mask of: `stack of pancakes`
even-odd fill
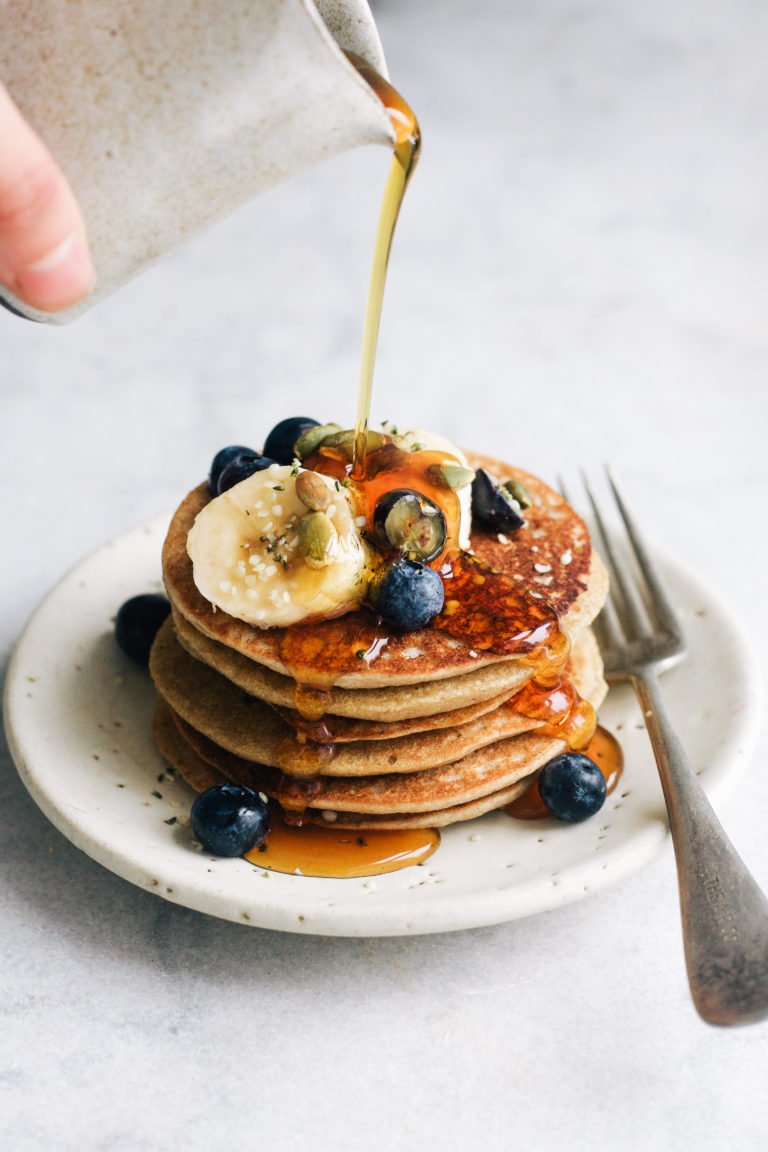
[[[531,777],[567,744],[515,708],[515,699],[533,674],[530,659],[480,647],[476,637],[466,641],[432,626],[416,632],[387,635],[385,643],[370,643],[374,614],[363,610],[335,620],[300,625],[303,662],[286,659],[286,629],[258,629],[228,615],[202,598],[194,583],[185,541],[196,516],[211,498],[204,484],[187,496],[172,520],[163,554],[164,577],[173,612],[154,643],[149,667],[160,696],[154,732],[161,753],[197,791],[229,780],[260,790],[305,821],[359,829],[437,827],[476,816],[511,802],[527,788]],[[480,529],[472,532],[472,551],[478,559],[511,580],[524,596],[552,611],[572,645],[568,673],[579,694],[597,709],[606,693],[600,656],[589,626],[604,602],[608,580],[581,521],[558,494],[526,473],[481,456],[471,456],[470,466],[523,481],[533,496],[524,527],[509,538]],[[315,724],[306,721],[307,701],[323,709]],[[307,684],[323,688],[322,696],[304,691]]]

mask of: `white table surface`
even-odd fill
[[[768,270],[768,16],[757,0],[521,5],[498,0],[386,0],[377,15],[393,77],[421,115],[425,153],[401,222],[385,309],[374,416],[427,426],[550,477],[609,458],[619,464],[649,532],[734,604],[766,665]],[[756,1149],[766,1146],[768,1025],[723,1032],[700,1023],[686,993],[672,855],[617,887],[559,911],[507,925],[434,937],[369,941],[292,937],[207,918],[134,888],[80,854],[46,822],[20,784],[4,746],[0,758],[2,820],[0,1122],[4,1148],[26,1150],[323,1149]],[[172,505],[200,478],[219,445],[257,439],[288,413],[352,421],[364,288],[387,155],[373,148],[325,165],[253,204],[70,327],[49,330],[0,313],[0,454],[2,537],[0,644],[3,668],[26,617],[66,568],[104,539]],[[768,887],[768,781],[761,752],[722,809],[723,820],[755,875]]]

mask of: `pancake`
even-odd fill
[[[310,807],[304,813],[305,822],[327,826],[340,826],[359,831],[381,829],[393,830],[413,828],[439,828],[455,822],[469,820],[511,802],[525,791],[528,781],[521,780],[477,800],[430,812],[393,815],[382,815],[341,812],[336,813]],[[154,728],[155,741],[162,755],[196,792],[226,783],[228,778],[198,755],[181,734],[168,707],[161,702],[155,715]]]
[[[400,830],[419,828],[439,829],[455,823],[468,821],[500,808],[510,803],[525,792],[528,786],[528,780],[522,780],[505,788],[473,801],[426,813],[387,815],[380,816],[348,812],[339,812],[332,826],[345,828],[351,831]],[[310,807],[304,815],[304,822],[322,826],[327,824],[327,813]]]
[[[371,612],[351,612],[341,618],[297,625],[289,629],[258,629],[214,608],[196,589],[186,546],[187,535],[197,515],[211,498],[204,483],[190,493],[173,517],[163,551],[163,573],[169,598],[174,607],[197,631],[274,672],[326,688],[330,682],[347,689],[366,689],[454,678],[513,657],[474,648],[433,625],[416,632],[387,635],[385,644]],[[473,531],[471,539],[475,559],[503,574],[508,586],[519,588],[532,604],[549,605],[564,632],[573,638],[593,620],[605,599],[607,579],[602,563],[593,551],[585,525],[560,496],[535,477],[483,456],[469,455],[470,464],[504,476],[514,476],[527,486],[534,500],[525,513],[527,526],[509,538],[484,531]]]
[[[435,716],[486,702],[496,697],[507,697],[520,688],[530,678],[531,670],[520,661],[507,661],[496,664],[487,665],[454,677],[437,679],[429,682],[379,688],[372,686],[361,689],[334,687],[328,689],[324,699],[324,708],[329,715],[386,722]],[[173,616],[177,639],[191,655],[213,668],[246,692],[278,707],[294,708],[296,681],[274,672],[199,631],[177,611]]]
[[[453,711],[440,713],[430,716],[399,720],[381,721],[354,719],[324,715],[321,724],[332,743],[343,743],[361,740],[387,739],[466,724],[490,713],[508,700],[511,694],[507,693]],[[298,733],[305,732],[312,738],[317,739],[312,733],[312,726],[294,709],[277,707],[275,711]]]
[[[190,656],[177,641],[170,620],[163,627],[152,648],[149,669],[159,693],[179,716],[217,745],[247,761],[280,768],[295,775],[349,777],[418,772],[450,763],[490,744],[541,727],[541,723],[518,714],[506,703],[487,715],[464,724],[394,738],[346,742],[332,748],[309,744],[299,745],[293,737],[294,729],[269,706],[245,693],[208,666]],[[575,643],[571,656],[571,674],[578,691],[585,698],[602,696],[602,666],[597,645],[588,631]]]
[[[246,761],[218,746],[172,714],[182,736],[197,754],[229,780],[270,796],[286,810],[297,809],[303,812],[308,803],[317,810],[342,811],[380,815],[433,811],[476,800],[528,777],[566,747],[565,742],[554,737],[530,733],[503,740],[452,763],[428,770],[406,774],[352,778],[323,777],[307,782],[299,782],[270,767]]]

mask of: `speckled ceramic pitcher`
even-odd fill
[[[97,276],[96,288],[83,303],[55,315],[34,310],[0,287],[0,296],[18,312],[37,320],[59,323],[72,319],[191,236],[240,205],[316,161],[363,143],[392,143],[392,129],[384,107],[343,54],[350,50],[386,75],[380,42],[366,0],[138,0],[122,3],[105,0],[0,0],[0,78],[62,166],[83,209]]]

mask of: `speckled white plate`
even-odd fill
[[[602,723],[619,736],[627,765],[619,786],[599,814],[581,825],[517,821],[498,813],[445,830],[439,851],[425,864],[373,879],[320,879],[267,873],[241,859],[219,860],[193,850],[187,828],[166,821],[186,816],[194,794],[182,783],[162,780],[163,763],[152,745],[150,726],[154,695],[149,678],[115,647],[111,622],[119,605],[132,594],[160,589],[159,556],[167,519],[138,528],[103,546],[65,577],[34,614],[17,648],[6,680],[5,719],[8,738],[22,780],[45,814],[77,847],[123,878],[169,900],[209,914],[266,928],[306,933],[363,936],[429,933],[492,924],[558,907],[615,882],[646,864],[664,848],[668,835],[661,793],[642,721],[629,689],[613,690],[601,714]],[[688,661],[665,675],[665,694],[674,722],[709,794],[716,799],[748,762],[758,732],[759,674],[751,650],[724,606],[682,566],[664,563],[671,593],[681,613],[691,646]]]

